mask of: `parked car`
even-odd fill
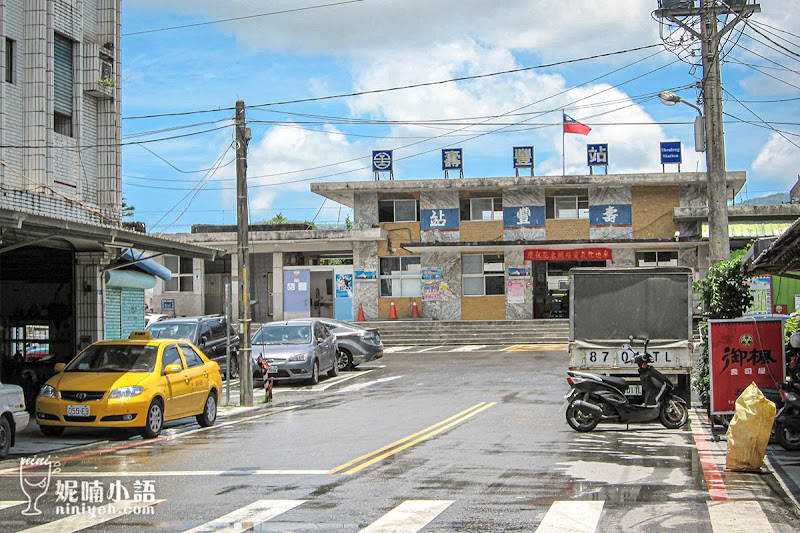
[[[363,328],[349,323],[331,319],[321,319],[322,323],[335,335],[339,352],[338,357],[338,365],[340,371],[350,370],[363,363],[383,357],[384,346],[381,341],[379,330],[375,328]]]
[[[146,330],[151,332],[154,338],[160,338],[187,339],[200,349],[207,357],[219,365],[222,374],[226,380],[229,375],[226,363],[226,355],[228,336],[228,330],[225,317],[220,315],[206,315],[208,316],[169,318],[155,322],[147,326]],[[232,378],[237,377],[239,370],[238,353],[240,342],[239,336],[235,329],[231,328],[230,335],[230,357],[231,367],[230,374]]]
[[[335,337],[319,319],[299,319],[285,322],[276,322],[265,324],[258,329],[252,340],[252,354],[255,379],[264,379],[263,371],[258,363],[259,355],[269,362],[269,374],[277,382],[286,382],[305,381],[313,385],[319,382],[320,372],[326,372],[329,377],[335,377],[339,371]]]
[[[138,428],[145,438],[153,438],[159,435],[165,421],[194,416],[202,427],[213,425],[217,415],[217,406],[222,385],[218,363],[209,360],[199,349],[187,340],[165,339],[153,339],[150,331],[132,332],[128,340],[100,341],[89,346],[67,364],[60,363],[56,365],[57,374],[43,385],[36,400],[35,419],[46,436],[60,435],[66,427]]]
[[[145,321],[145,328],[153,323],[170,318],[170,315],[165,314],[147,313],[144,315]]]
[[[16,433],[25,428],[29,422],[29,415],[26,410],[23,389],[16,385],[6,384],[0,383],[0,459],[6,458],[11,448],[15,443]]]

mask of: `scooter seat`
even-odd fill
[[[602,381],[608,384],[613,386],[619,390],[624,393],[628,388],[628,383],[625,379],[617,377],[601,375]]]

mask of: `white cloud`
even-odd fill
[[[774,191],[787,191],[796,183],[798,174],[800,174],[800,150],[777,133],[773,133],[767,142],[762,148],[752,165],[752,170],[759,180],[769,180],[769,190]],[[788,137],[797,143],[797,137]]]

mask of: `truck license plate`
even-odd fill
[[[87,405],[67,405],[67,416],[71,416],[88,417],[90,416],[90,407]]]

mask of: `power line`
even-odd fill
[[[273,102],[246,106],[247,109],[255,109],[263,107],[310,102],[372,94],[402,90],[420,87],[429,86],[489,77],[546,68],[624,54],[657,47],[663,48],[663,44],[657,43],[618,51],[577,58],[551,63],[477,75],[460,77],[443,80],[379,89],[309,98],[286,101]],[[215,109],[197,110],[190,111],[122,117],[123,120],[133,120],[216,112],[234,110],[233,107],[220,108]]]
[[[309,6],[265,13],[235,17],[210,21],[180,25],[176,26],[131,32],[122,34],[123,37],[130,36],[188,28],[222,23],[263,17],[317,9],[342,5],[347,4],[363,2],[365,0],[345,0],[339,2]]]

